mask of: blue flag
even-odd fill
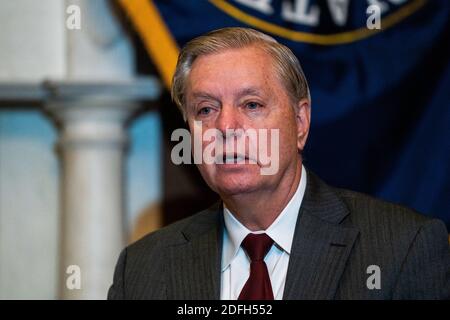
[[[250,27],[269,34],[290,48],[299,58],[311,89],[312,103],[312,125],[304,156],[304,164],[332,185],[371,194],[377,197],[411,207],[422,213],[444,220],[450,229],[450,2],[445,0],[283,0],[212,0],[208,1],[164,0],[121,0],[122,6],[126,9],[167,85],[169,85],[179,49],[190,39],[215,29],[231,26]]]

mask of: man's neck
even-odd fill
[[[289,202],[294,195],[299,185],[302,171],[302,163],[300,160],[295,167],[284,175],[279,184],[274,190],[264,190],[250,193],[235,195],[228,197],[222,197],[226,206],[241,223],[247,228],[252,231],[266,230],[276,219]]]

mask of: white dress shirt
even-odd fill
[[[250,275],[250,260],[247,255],[241,244],[245,237],[250,233],[266,233],[274,240],[274,244],[265,257],[274,297],[277,300],[282,300],[289,260],[296,222],[305,191],[307,178],[305,168],[302,166],[301,178],[296,191],[293,196],[277,218],[266,230],[252,232],[239,222],[229,210],[224,206],[224,215],[225,229],[223,235],[223,241],[221,271],[221,300],[236,300]]]

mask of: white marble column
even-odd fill
[[[64,299],[104,299],[112,282],[113,270],[120,251],[124,245],[124,190],[123,167],[127,142],[125,123],[138,108],[137,99],[155,96],[155,88],[136,85],[106,84],[57,84],[52,87],[53,96],[47,104],[47,109],[56,119],[60,126],[60,138],[58,149],[60,153],[62,178],[61,191],[61,209],[62,213],[60,235],[61,242],[60,279],[60,297]],[[80,273],[80,289],[76,288],[78,269]]]

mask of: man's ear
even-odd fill
[[[303,98],[297,103],[296,108],[296,112],[297,134],[297,146],[299,151],[303,151],[305,146],[309,131],[310,127],[311,115],[311,110],[310,103],[309,99]]]

